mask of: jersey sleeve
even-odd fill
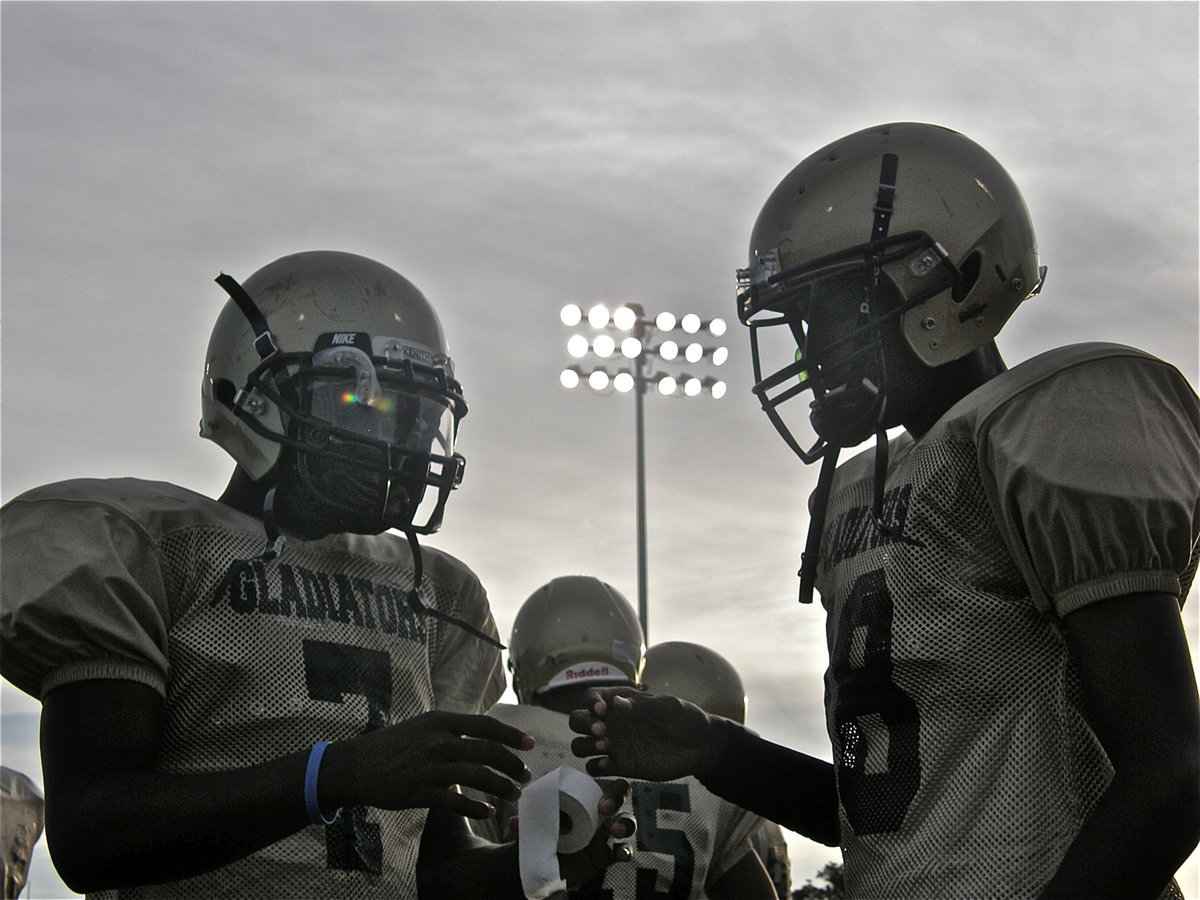
[[[1000,528],[1040,610],[1062,617],[1088,604],[1123,594],[1154,591],[1184,596],[1200,524],[1200,414],[1195,393],[1175,369],[1155,359],[1132,353],[1103,357],[1061,370],[1007,399],[983,419],[976,439],[985,485],[998,512]]]
[[[167,651],[170,605],[156,548],[148,534],[124,514],[103,504],[76,499],[60,499],[43,489],[12,500],[0,512],[0,671],[14,686],[39,699],[56,686],[79,680],[116,679],[141,682],[164,694],[168,672]]]
[[[499,698],[507,685],[499,649],[455,624],[439,621],[434,626],[438,636],[431,644],[431,667],[436,709],[476,714],[486,712]],[[438,554],[427,561],[430,578],[446,587],[435,591],[434,601],[445,612],[498,639],[498,630],[493,619],[485,591],[478,579],[465,565],[449,556]]]

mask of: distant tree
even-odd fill
[[[805,885],[794,890],[791,895],[792,900],[814,900],[818,898],[825,900],[843,900],[849,896],[845,892],[843,868],[842,863],[830,862],[817,873],[816,878],[826,883],[814,884],[812,879],[807,880]]]

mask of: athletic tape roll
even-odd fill
[[[518,849],[522,885],[527,899],[540,900],[566,888],[559,869],[558,854],[576,852],[586,847],[601,824],[597,807],[603,791],[596,781],[584,773],[570,767],[561,767],[534,781],[523,789],[518,805],[519,828]]]

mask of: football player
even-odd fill
[[[805,835],[842,848],[847,890],[860,897],[1151,897],[1178,892],[1171,877],[1200,836],[1200,712],[1180,610],[1194,575],[1200,522],[1200,412],[1194,390],[1174,367],[1132,347],[1095,343],[1060,347],[1007,369],[993,339],[1016,308],[1041,290],[1044,278],[1030,217],[1016,184],[989,152],[959,133],[927,124],[899,123],[865,129],[823,147],[792,170],[769,197],[752,231],[748,268],[738,273],[737,313],[750,332],[756,396],[784,440],[807,463],[822,461],[801,572],[801,600],[822,594],[829,654],[825,696],[833,764],[787,750],[672,697],[604,695],[573,719],[580,754],[603,754],[588,765],[595,773],[671,778],[694,773],[713,791]],[[837,466],[839,451],[873,439],[876,445]]]
[[[568,723],[569,712],[582,704],[591,685],[638,686],[645,648],[640,624],[629,602],[610,585],[593,576],[559,576],[536,590],[523,604],[514,621],[509,644],[509,664],[519,705],[498,704],[489,715],[535,737],[535,748],[523,756],[536,778],[565,765],[583,768],[584,763],[570,752],[573,735]],[[762,820],[709,793],[692,777],[661,783],[632,781],[631,811],[637,824],[631,865],[611,865],[602,876],[571,895],[577,899],[663,897],[750,900],[777,896],[749,838]],[[496,817],[472,823],[480,833],[496,842],[506,837],[501,828],[517,805],[501,800]]]
[[[437,897],[521,895],[515,846],[486,846],[471,835],[463,817],[492,815],[491,803],[464,797],[453,786],[467,784],[487,796],[512,799],[530,773],[513,750],[529,749],[529,736],[482,714],[505,685],[495,627],[483,587],[463,562],[417,545],[417,536],[438,529],[447,497],[461,479],[464,459],[455,449],[456,428],[466,409],[438,318],[424,295],[398,272],[360,255],[321,251],[285,256],[240,283],[225,274],[216,279],[229,296],[211,335],[204,366],[200,434],[224,448],[238,465],[218,501],[170,484],[131,479],[65,481],[31,490],[3,507],[0,631],[3,677],[43,702],[41,733],[48,843],[66,884],[86,893],[139,887],[138,896],[414,897],[418,889]],[[612,811],[620,796],[602,799],[600,812]]]
[[[707,646],[687,641],[665,641],[649,647],[646,652],[642,678],[643,689],[653,693],[671,695],[693,703],[708,713],[726,718],[741,724],[745,723],[748,701],[740,675],[728,659]],[[751,842],[769,875],[779,898],[791,898],[790,863],[786,839],[780,826],[775,822],[764,820],[751,836]]]

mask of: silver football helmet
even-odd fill
[[[889,387],[880,349],[884,329],[898,329],[916,357],[929,368],[953,361],[990,342],[1020,303],[1040,291],[1044,278],[1029,212],[1013,179],[986,150],[957,132],[929,124],[895,123],[862,130],[832,143],[807,157],[781,181],[764,205],[750,236],[749,268],[738,270],[738,318],[750,328],[756,395],[781,436],[807,464],[821,457],[828,445],[852,446],[872,435],[882,415]],[[810,390],[810,428],[785,422],[780,405]],[[802,440],[793,432],[815,431],[815,440]],[[777,359],[768,359],[771,343],[777,344]]]
[[[513,676],[513,686],[520,703],[529,704],[535,695],[552,689],[587,684],[639,684],[645,651],[642,629],[632,606],[615,588],[595,577],[575,575],[555,578],[535,591],[523,604],[514,621],[509,644],[509,666]]]
[[[401,274],[373,260],[346,252],[312,251],[286,256],[258,270],[241,285],[225,274],[216,280],[231,295],[217,321],[209,342],[202,385],[201,435],[223,447],[252,479],[284,484],[335,511],[337,530],[373,533],[393,527],[429,534],[439,528],[448,493],[461,482],[465,460],[455,449],[458,423],[467,410],[439,320],[425,296]]]
[[[645,689],[654,693],[671,695],[691,702],[710,713],[744,724],[746,718],[747,700],[744,687],[738,672],[725,657],[704,645],[683,641],[670,641],[653,645],[647,650],[643,672],[643,682]]]

